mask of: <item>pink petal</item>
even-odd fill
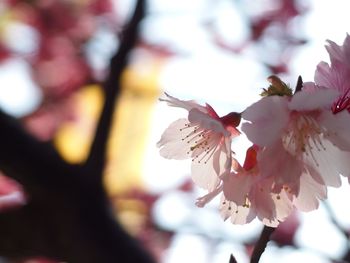
[[[251,199],[251,204],[252,208],[256,210],[257,216],[261,221],[264,219],[268,219],[272,221],[276,218],[276,210],[275,205],[272,198],[271,191],[271,184],[260,183],[260,184],[253,188],[250,195],[249,196],[250,201]]]
[[[274,177],[275,189],[273,190],[279,193],[283,186],[287,185],[291,191],[298,192],[299,184],[299,177],[303,169],[303,164],[295,157],[285,150],[283,146],[281,141],[270,147],[266,147],[262,152],[258,152],[258,162],[261,176],[264,178],[270,177]]]
[[[201,105],[200,105],[193,100],[189,100],[187,101],[178,99],[166,93],[163,94],[165,94],[167,98],[161,98],[158,100],[162,101],[167,102],[169,106],[183,108],[189,111],[192,109],[197,109],[202,112],[207,113],[207,108]]]
[[[213,199],[219,194],[222,192],[224,186],[220,185],[212,191],[205,195],[201,197],[197,198],[196,202],[196,206],[201,207],[203,207]]]
[[[246,207],[241,206],[237,206],[236,209],[232,208],[233,210],[233,211],[230,218],[232,223],[234,224],[238,224],[242,225],[243,224],[250,223],[256,216],[255,212],[253,209]]]
[[[344,56],[343,55],[343,60],[349,67],[350,59],[350,35],[348,34],[347,34],[345,39],[343,43],[343,50]]]
[[[327,139],[329,140],[338,147],[342,150],[346,151],[350,151],[350,114],[346,111],[342,111],[336,114],[327,111],[323,111],[318,120],[321,127],[325,127],[327,134]]]
[[[24,196],[23,192],[17,191],[15,191],[8,194],[0,196],[0,211],[7,210],[5,209],[10,209],[16,207],[25,205],[27,202],[25,195]]]
[[[333,65],[330,67],[327,63],[323,62],[320,62],[315,72],[315,80],[316,84],[322,87],[337,90],[341,93],[343,93],[347,91],[348,90],[350,86],[349,81],[350,80],[349,71],[350,70],[347,66],[343,64],[339,64]]]
[[[219,144],[217,148],[211,158],[207,159],[206,158],[206,162],[201,162],[196,160],[192,161],[191,169],[191,173],[192,179],[196,185],[209,191],[213,191],[218,185],[221,180],[219,177],[227,171],[227,161],[230,157],[227,153],[226,149],[225,144]]]
[[[341,184],[340,174],[346,176],[350,176],[350,152],[346,152],[341,150],[335,146],[328,140],[322,140],[322,146],[323,148],[319,150],[315,149],[313,150],[312,155],[305,156],[305,162],[313,167],[314,171],[318,173],[321,177],[324,185],[335,187],[339,187]],[[317,183],[323,183],[318,181],[316,178]]]
[[[302,86],[302,90],[308,92],[312,92],[319,88],[314,82],[304,82]]]
[[[343,64],[348,67],[350,66],[350,38],[349,34],[347,34],[342,46],[337,45],[336,43],[330,40],[327,41],[329,45],[326,45],[326,48],[329,54],[332,65],[335,64]]]
[[[276,218],[274,219],[263,218],[262,220],[261,218],[262,223],[267,226],[272,227],[278,227],[279,223],[280,223]]]
[[[212,131],[216,133],[219,133],[227,137],[231,135],[229,131],[227,131],[220,121],[217,120],[208,115],[209,114],[204,113],[197,109],[191,109],[189,113],[188,118],[191,123],[193,123],[197,124],[204,129]]]
[[[318,109],[326,108],[330,108],[339,95],[340,94],[336,90],[332,89],[319,88],[312,91],[307,91],[303,90],[294,94],[288,106],[290,110],[303,111],[310,111]]]
[[[231,138],[226,137],[223,142],[222,148],[221,149],[222,153],[216,157],[218,158],[213,162],[214,168],[214,169],[216,173],[221,179],[225,176],[229,174],[231,172],[231,168],[233,163],[232,158],[232,154],[231,145],[232,141]]]
[[[291,201],[289,196],[285,190],[282,190],[280,193],[276,194],[272,194],[272,198],[274,202],[275,206],[276,213],[276,217],[279,221],[283,221],[292,213],[293,209],[293,205]]]
[[[190,146],[186,137],[194,131],[194,127],[193,126],[186,128],[186,125],[190,125],[187,119],[180,119],[170,124],[170,126],[166,129],[162,135],[160,140],[156,145],[161,148],[160,151],[160,155],[164,157],[164,158],[180,160],[190,158],[191,156],[189,153],[191,145]]]
[[[277,227],[280,222],[285,220],[289,216],[293,210],[293,206],[286,192],[283,190],[277,194],[269,192],[271,188],[269,180],[264,180],[255,190],[254,203],[252,199],[253,208],[255,208],[257,212],[257,216],[265,225],[273,227]]]
[[[252,185],[254,181],[253,175],[250,175],[247,171],[246,173],[242,172],[243,173],[238,173],[236,174],[232,173],[226,177],[223,181],[223,189],[224,195],[227,200],[235,202],[238,205],[243,205],[246,203],[246,199],[252,187]]]
[[[231,202],[227,200],[222,196],[220,204],[220,209],[219,207],[221,217],[225,220],[229,218],[233,224],[240,224],[240,225],[248,223],[252,221],[256,216],[255,212],[251,209],[246,207],[238,206],[233,202]]]
[[[332,80],[332,71],[328,63],[322,61],[318,64],[316,69],[314,78],[316,83],[320,86],[323,87],[337,89],[337,85],[333,85],[335,84]]]
[[[326,44],[329,44],[325,46],[327,51],[328,51],[331,61],[337,60],[342,61],[344,57],[342,49],[339,45],[334,42],[330,40],[327,40],[328,43]]]
[[[317,209],[319,205],[319,200],[324,200],[327,196],[327,190],[326,186],[318,183],[314,180],[313,180],[311,176],[308,172],[304,172],[306,173],[303,173],[300,179],[300,190],[297,196],[294,198],[293,203],[299,210],[307,212],[310,211]]]
[[[289,113],[287,107],[288,99],[285,97],[273,96],[263,98],[249,107],[243,112],[242,117],[251,123],[242,123],[242,129],[247,136],[249,140],[256,144],[260,146],[268,146],[270,145],[280,138],[282,130],[287,124],[289,119]]]

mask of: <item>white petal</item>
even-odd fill
[[[221,193],[223,189],[222,185],[220,185],[212,191],[205,195],[201,197],[197,198],[196,202],[196,206],[201,207],[203,207],[213,199],[220,193]]]
[[[190,149],[192,145],[188,140],[194,137],[196,133],[194,131],[195,127],[190,124],[187,119],[179,119],[171,124],[163,133],[160,140],[156,145],[161,148],[160,151],[160,155],[164,157],[164,158],[180,160],[190,158],[192,153]]]
[[[256,210],[257,216],[262,222],[264,219],[268,219],[272,221],[276,218],[276,208],[272,198],[270,184],[266,184],[262,183],[253,188],[249,197],[249,198],[251,202],[251,207]]]
[[[229,174],[231,172],[232,162],[232,153],[231,146],[232,140],[230,137],[226,137],[221,148],[221,152],[215,157],[218,159],[214,160],[213,166],[214,164],[214,169],[216,173],[221,179],[225,176]]]
[[[335,162],[336,157],[333,157],[331,152],[330,150],[326,150],[321,152],[316,151],[315,150],[313,154],[314,156],[313,158],[309,157],[305,157],[305,162],[313,167],[317,173],[321,176],[325,185],[335,187],[339,187],[341,186],[341,182],[340,175],[338,171],[338,166],[337,168]],[[318,160],[316,164],[314,160],[313,159]]]
[[[345,110],[335,114],[328,111],[323,111],[319,118],[319,122],[320,126],[325,127],[327,132],[326,136],[331,142],[341,149],[345,151],[350,151],[350,113]]]
[[[236,206],[233,202],[229,202],[229,201],[225,199],[224,195],[222,195],[221,198],[219,209],[220,214],[224,221],[228,219],[232,214],[232,206],[235,210],[236,208]],[[227,208],[231,207],[230,208],[230,209]]]
[[[165,93],[165,96],[166,94],[167,98],[161,98],[158,100],[167,102],[168,105],[174,107],[178,107],[183,108],[189,111],[195,108],[201,111],[206,113],[207,111],[206,107],[200,105],[194,101],[192,100],[187,101],[181,100],[169,95],[170,94]]]
[[[312,178],[309,172],[304,172],[306,173],[303,173],[300,179],[300,190],[298,195],[294,198],[293,203],[299,210],[307,212],[310,211],[317,209],[319,205],[319,200],[324,200],[327,196],[327,190],[326,186],[318,183],[314,180]]]
[[[244,205],[246,201],[246,197],[247,197],[251,189],[253,181],[253,176],[248,173],[240,173],[236,174],[232,173],[226,177],[223,181],[223,189],[225,197],[227,200],[235,202],[238,205]]]
[[[246,207],[238,206],[233,202],[231,202],[227,200],[222,196],[220,204],[220,209],[219,207],[221,217],[225,220],[229,218],[233,224],[240,224],[240,225],[248,223],[252,221],[256,216],[255,212],[251,209]]]
[[[312,92],[317,89],[319,89],[319,87],[313,82],[304,82],[302,85],[302,90],[308,92]]]
[[[276,211],[276,219],[277,219],[282,222],[283,221],[290,215],[293,210],[293,205],[288,195],[285,190],[283,190],[278,194],[272,194],[272,198],[274,202]]]
[[[328,63],[322,61],[318,64],[316,69],[314,78],[317,85],[322,86],[320,87],[332,88],[337,89],[333,82],[332,81],[333,77],[332,76],[332,71]]]
[[[223,173],[227,172],[226,169],[227,159],[230,158],[227,154],[225,144],[221,143],[216,143],[218,144],[213,154],[210,155],[205,159],[200,155],[192,161],[191,169],[191,173],[192,179],[196,185],[209,191],[213,191],[218,185],[221,180],[219,178]]]
[[[197,109],[191,109],[189,113],[188,118],[191,123],[194,123],[199,125],[204,129],[212,131],[216,133],[219,133],[227,137],[231,135],[230,132],[225,129],[221,122],[213,118],[207,114],[202,112]]]
[[[235,210],[234,209],[231,215],[231,222],[234,224],[238,224],[242,225],[243,224],[250,223],[256,216],[256,214],[254,210],[249,207],[237,206]]]
[[[304,159],[307,164],[312,166],[315,171],[321,176],[324,184],[328,186],[339,187],[341,184],[340,174],[341,174],[349,178],[350,174],[350,152],[346,152],[341,150],[335,146],[327,140],[323,139],[322,142],[322,146],[323,148],[318,150],[314,148],[312,151],[312,155],[306,156],[305,155]]]
[[[290,110],[304,111],[308,111],[325,108],[329,108],[333,103],[338,96],[339,96],[339,92],[333,89],[320,88],[318,89],[305,91],[305,90],[296,93],[292,98],[288,106]]]
[[[261,220],[264,225],[271,227],[276,227],[278,226],[280,222],[276,219],[270,219],[264,218]]]
[[[242,117],[246,120],[251,122],[249,123],[243,123],[242,128],[243,132],[247,134],[248,139],[254,143],[260,146],[268,146],[270,145],[280,138],[282,130],[287,124],[289,120],[289,113],[287,108],[287,104],[288,100],[286,97],[273,96],[263,98],[249,107],[243,112]]]
[[[326,63],[321,61],[317,67],[315,74],[315,81],[319,86],[330,89],[337,90],[342,94],[342,93],[346,92],[349,87],[349,68],[348,68],[342,64],[337,64],[333,65],[333,63],[331,67]]]
[[[343,50],[341,46],[340,46],[334,42],[330,40],[327,40],[328,44],[328,45],[325,46],[327,51],[328,51],[331,61],[338,60],[338,61],[342,61],[344,58]]]
[[[294,156],[287,151],[283,146],[281,140],[270,147],[267,147],[263,150],[259,152],[257,157],[261,176],[265,178],[268,177],[274,177],[275,189],[278,193],[284,185],[288,185],[291,190],[297,192],[299,185],[299,178],[301,173],[303,169],[302,163]]]

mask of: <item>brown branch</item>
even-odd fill
[[[268,242],[269,242],[271,234],[274,232],[275,228],[266,226],[264,226],[264,227],[261,234],[259,239],[254,248],[253,253],[251,257],[250,263],[258,263],[263,252],[264,252]]]
[[[138,243],[129,236],[115,220],[110,211],[104,195],[86,186],[80,181],[71,180],[72,187],[64,189],[46,189],[40,188],[31,195],[28,205],[12,211],[2,212],[0,216],[0,255],[13,259],[24,259],[29,257],[44,256],[61,261],[82,263],[111,262],[150,263],[155,263]]]
[[[89,155],[86,162],[86,166],[94,180],[91,181],[96,182],[100,182],[101,180],[103,168],[105,163],[107,143],[110,132],[110,129],[115,106],[115,102],[121,90],[120,81],[123,70],[127,63],[127,58],[135,43],[137,38],[138,26],[145,13],[145,5],[144,0],[138,0],[133,16],[121,36],[121,44],[116,54],[111,60],[109,76],[104,84],[105,96],[105,102],[97,127],[94,139],[93,140]],[[91,168],[94,169],[92,172]]]
[[[45,185],[45,187],[55,187],[59,184],[67,179],[64,173],[52,173],[52,167],[61,167],[60,171],[73,168],[63,160],[56,151],[51,144],[38,141],[38,140],[26,132],[17,120],[0,110],[0,166],[1,170],[5,171],[7,175],[15,179],[21,183],[28,189],[33,185]]]

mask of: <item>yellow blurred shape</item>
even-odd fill
[[[147,219],[148,207],[141,201],[133,199],[125,199],[121,198],[116,200],[114,204],[116,206],[115,210],[116,212],[116,216],[129,233],[136,236],[142,229]]]
[[[128,67],[124,72],[122,78],[122,84],[123,90],[118,102],[112,131],[109,143],[109,161],[105,171],[105,184],[110,194],[123,192],[133,188],[138,188],[142,187],[142,178],[141,178],[145,148],[149,133],[149,126],[152,115],[155,102],[159,95],[159,89],[157,84],[160,67],[161,65],[155,61],[151,61],[140,65],[133,65]]]
[[[130,190],[132,188],[138,188],[142,187],[142,181],[141,177],[145,148],[148,137],[150,120],[152,116],[154,106],[160,92],[157,84],[159,72],[162,63],[153,59],[149,63],[141,62],[138,64],[134,64],[125,69],[122,76],[122,90],[117,103],[116,110],[114,114],[113,126],[110,135],[108,149],[108,161],[105,170],[105,183],[107,191],[112,195]],[[88,86],[80,91],[75,95],[77,115],[77,119],[71,122],[65,123],[58,132],[55,141],[57,148],[63,157],[68,161],[74,163],[78,163],[84,161],[87,157],[91,142],[95,129],[95,125],[103,105],[103,93],[99,86]]]
[[[104,95],[101,89],[98,85],[90,85],[80,90],[73,98],[76,102],[76,114],[77,118],[71,122],[64,123],[58,131],[54,141],[56,147],[60,153],[68,162],[77,163],[84,161],[86,158],[90,147],[93,134],[94,134],[96,122],[102,108],[103,99]]]

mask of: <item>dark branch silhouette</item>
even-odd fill
[[[138,1],[135,10],[134,15],[130,22],[121,36],[121,43],[118,51],[111,60],[110,70],[109,75],[104,84],[105,100],[104,106],[98,124],[97,129],[86,164],[91,169],[96,169],[93,173],[98,181],[102,180],[99,177],[102,173],[105,161],[105,156],[108,137],[109,136],[112,119],[115,106],[115,102],[120,92],[120,80],[122,72],[127,63],[127,57],[131,49],[134,45],[137,39],[137,35],[138,25],[144,16],[145,10],[145,3],[142,1]]]
[[[265,250],[266,246],[270,239],[271,234],[274,232],[275,228],[266,226],[264,226],[264,227],[258,241],[257,242],[254,248],[251,258],[250,263],[258,263],[262,254]]]
[[[12,259],[21,259],[37,256],[43,256],[62,261],[78,263],[109,262],[150,263],[154,261],[138,242],[128,235],[113,216],[102,182],[102,176],[105,159],[106,144],[109,134],[115,102],[120,90],[119,82],[121,74],[127,62],[127,57],[137,38],[137,28],[144,15],[144,0],[138,0],[133,16],[123,32],[120,48],[111,61],[110,73],[104,85],[106,96],[104,107],[100,118],[87,162],[81,165],[70,165],[62,159],[51,144],[41,142],[26,132],[16,119],[6,114],[0,110],[0,169],[8,175],[22,184],[28,197],[28,202],[25,206],[5,211],[0,214],[0,255]]]

